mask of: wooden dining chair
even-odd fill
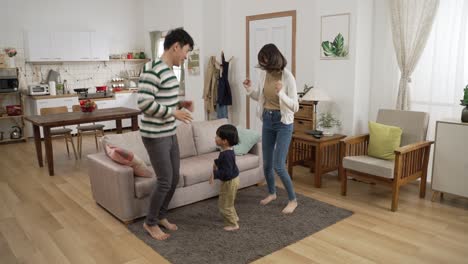
[[[72,146],[75,158],[76,161],[77,159],[77,155],[71,132],[72,132],[72,129],[68,128],[64,127],[60,128],[54,128],[50,130],[51,138],[64,137],[65,141],[68,157],[70,157],[70,153],[68,145],[68,142],[70,142]],[[69,109],[65,106],[60,106],[58,107],[53,107],[41,108],[40,110],[40,114],[43,115],[55,114],[62,113],[67,113]]]
[[[99,146],[97,138],[100,137],[104,136],[104,128],[105,126],[101,124],[97,124],[93,123],[88,125],[86,124],[82,124],[77,126],[77,131],[78,151],[80,159],[81,159],[82,155],[82,136],[85,134],[93,134],[95,139],[96,150],[99,150]],[[81,112],[81,108],[80,105],[73,105],[72,108],[73,112]],[[97,105],[96,108],[97,110]]]

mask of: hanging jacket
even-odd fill
[[[203,97],[204,100],[205,112],[210,113],[215,112],[215,107],[217,98],[218,90],[218,80],[220,71],[216,66],[216,56],[211,56],[208,63],[206,76],[205,77]]]
[[[217,103],[220,105],[232,105],[232,96],[230,87],[228,79],[229,64],[230,63],[225,60],[224,52],[221,53],[222,65],[222,73],[218,83],[218,90]]]

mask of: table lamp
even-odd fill
[[[316,131],[317,125],[317,105],[319,101],[328,101],[331,99],[330,98],[323,89],[321,89],[316,87],[311,89],[302,97],[302,100],[308,101],[312,101],[314,105],[314,114],[313,121],[314,119],[313,127],[313,131]]]

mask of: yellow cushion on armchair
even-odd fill
[[[368,155],[377,158],[388,160],[394,160],[395,158],[394,150],[400,147],[401,137],[402,133],[402,129],[398,127],[385,125],[379,123],[373,122],[369,122],[369,138]]]

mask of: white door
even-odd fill
[[[259,51],[265,44],[272,43],[276,45],[288,62],[287,67],[290,71],[292,66],[293,34],[293,20],[291,16],[265,19],[250,21],[249,26],[249,76],[255,86],[258,81],[258,76],[259,70],[257,66],[258,62],[257,56]],[[254,129],[261,132],[262,123],[257,116],[257,109],[258,105],[257,101],[250,99],[249,113],[250,123],[250,129]]]

